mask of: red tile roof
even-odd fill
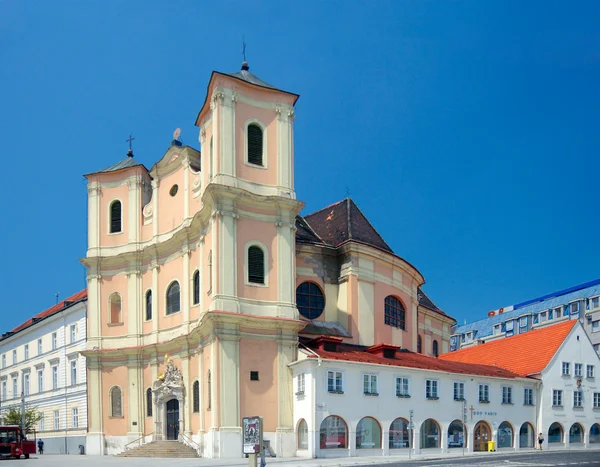
[[[50,316],[62,310],[67,306],[69,306],[74,303],[87,299],[87,288],[69,297],[55,305],[39,313],[25,322],[15,328],[9,332],[14,333],[20,331],[32,325],[36,322],[42,319]]]
[[[472,363],[482,363],[493,364],[506,369],[522,376],[533,375],[541,372],[548,364],[578,320],[570,320],[562,323],[551,325],[523,333],[512,337],[504,338],[441,355],[440,359],[449,362]]]
[[[347,344],[338,344],[337,351],[333,352],[315,348],[310,349],[322,358],[326,359],[362,363],[377,364],[402,367],[446,372],[491,377],[516,378],[520,376],[503,368],[492,366],[479,364],[452,362],[404,350],[397,351],[394,358],[388,358],[384,357],[380,354],[369,353],[367,347]],[[309,355],[310,359],[315,357]]]

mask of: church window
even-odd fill
[[[261,166],[263,165],[263,130],[258,124],[252,123],[247,126],[247,141],[248,161],[249,163]]]
[[[200,300],[200,275],[198,270],[196,270],[193,276],[193,304],[195,305],[199,304]]]
[[[195,381],[193,384],[193,412],[197,413],[198,412],[200,411],[200,406],[199,385],[199,381]]]
[[[110,405],[110,417],[123,417],[122,404],[122,395],[120,387],[115,386],[110,389],[109,395],[110,401],[109,407]]]
[[[437,340],[433,340],[432,348],[433,354],[434,357],[438,357],[439,353],[438,344]]]
[[[122,303],[120,294],[114,293],[109,297],[110,307],[110,323],[112,324],[121,323],[121,319]]]
[[[115,199],[110,206],[110,233],[117,233],[122,232],[122,211],[121,202]]]
[[[180,286],[178,282],[174,280],[168,288],[167,293],[167,309],[166,314],[169,315],[180,311]]]
[[[323,313],[325,301],[324,296],[320,288],[315,283],[309,282],[304,282],[297,287],[296,294],[296,301],[299,312],[304,317],[310,320],[316,319]]]
[[[385,298],[384,307],[385,311],[384,316],[384,320],[385,324],[399,328],[405,330],[405,309],[401,301],[397,298],[393,296],[389,296]]]
[[[208,370],[207,377],[207,410],[211,410],[211,395],[212,397],[211,388],[211,372],[212,371]]]
[[[152,412],[153,408],[152,403],[152,390],[153,389],[149,388],[146,391],[146,406],[147,404],[146,410],[146,414],[148,417],[152,417],[153,413]]]
[[[145,318],[147,320],[151,320],[152,318],[152,290],[148,290],[146,293],[145,300],[146,311]]]
[[[417,338],[417,353],[422,353],[422,340],[420,335],[418,335]]]
[[[265,284],[265,257],[263,249],[258,246],[254,245],[248,248],[248,282],[254,284]]]
[[[174,197],[177,194],[178,190],[178,185],[176,184],[172,186],[169,192],[170,196]]]

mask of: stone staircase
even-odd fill
[[[135,448],[129,449],[117,455],[120,457],[155,458],[195,458],[199,457],[195,450],[177,441],[154,441]]]

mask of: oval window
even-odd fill
[[[176,184],[174,185],[173,185],[169,192],[171,196],[175,196],[177,194],[178,190],[178,185]]]

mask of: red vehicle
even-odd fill
[[[23,455],[28,460],[30,454],[36,454],[36,443],[35,433],[34,431],[32,441],[25,436],[20,426],[14,425],[9,425],[7,426],[0,426],[0,457],[10,457],[18,459]]]

